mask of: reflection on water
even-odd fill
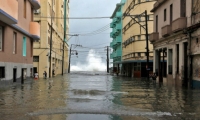
[[[107,120],[142,120],[153,119],[157,120],[186,119],[200,119],[200,90],[192,90],[182,89],[179,85],[171,84],[175,81],[166,81],[162,84],[155,84],[145,80],[129,78],[117,77],[108,75],[105,73],[88,73],[83,72],[79,73],[72,73],[64,76],[60,76],[50,79],[43,79],[28,81],[26,81],[24,85],[14,85],[5,89],[0,89],[0,115],[2,120],[15,119],[28,119],[53,120],[57,119],[62,120]]]

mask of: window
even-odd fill
[[[141,36],[139,34],[138,36],[138,40],[141,40]]]
[[[33,62],[39,62],[39,56],[33,56]]]
[[[138,22],[140,22],[141,21],[141,17],[138,17]]]
[[[142,2],[140,1],[142,0],[138,0],[138,3]]]
[[[24,0],[24,18],[26,18],[26,0]]]
[[[5,67],[0,67],[0,78],[5,78]]]
[[[3,51],[3,28],[4,27],[0,26],[0,51]]]
[[[48,37],[48,43],[50,46],[50,37]]]
[[[60,43],[60,53],[62,50],[62,43]]]
[[[170,7],[170,24],[172,24],[173,18],[173,4],[171,4]]]
[[[196,39],[196,43],[200,42],[199,41],[197,37]]]
[[[186,17],[186,0],[181,0],[181,17]]]
[[[15,31],[13,34],[13,54],[16,54],[16,50],[17,44],[16,43],[17,33]]]
[[[26,37],[23,37],[23,56],[26,56]]]
[[[167,12],[165,8],[164,10],[164,21],[166,21],[166,13],[167,15],[166,11]]]
[[[147,16],[147,21],[151,20],[150,19],[150,16],[148,14]]]
[[[158,32],[158,15],[156,15],[156,32]]]
[[[141,57],[141,53],[138,53],[138,57]]]
[[[33,57],[33,41],[31,41],[30,46],[31,44],[30,49],[30,56]]]

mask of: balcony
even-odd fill
[[[114,52],[114,56],[112,57],[121,57],[122,55],[122,51],[120,50],[118,50]]]
[[[187,27],[187,18],[186,17],[182,17],[177,19],[172,22],[172,30],[173,32],[177,32]]]
[[[160,6],[166,2],[168,1],[166,0],[157,0],[157,1],[154,5],[153,9],[150,11],[153,12],[159,8]]]
[[[163,27],[162,28],[162,36],[165,37],[170,35],[172,31],[171,26],[172,25],[167,25]]]
[[[18,1],[16,0],[0,0],[0,20],[10,25],[13,24],[17,24],[18,18]]]
[[[114,31],[110,33],[110,37],[113,38],[114,36]]]
[[[113,47],[114,43],[113,40],[110,44],[110,47],[114,48]]]
[[[122,29],[122,25],[121,24],[117,24],[116,27],[116,29],[121,30]]]
[[[114,54],[112,52],[110,55],[110,59],[113,59]]]
[[[159,33],[157,32],[155,32],[151,34],[150,35],[149,41],[152,42],[153,42],[159,39]]]
[[[122,40],[121,36],[117,36],[115,40],[117,44],[118,43],[121,43],[122,41]]]
[[[113,18],[113,23],[118,23],[120,19],[121,18]]]
[[[36,10],[40,8],[40,0],[29,0],[32,5],[35,11]]]
[[[36,40],[40,40],[40,24],[37,22],[30,22],[30,30],[29,31],[32,36],[33,39]]]
[[[116,17],[121,18],[122,16],[122,12],[116,12]]]
[[[114,28],[115,26],[116,25],[112,22],[111,24],[110,22],[110,28]]]

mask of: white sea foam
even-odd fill
[[[93,50],[90,50],[88,54],[86,60],[86,62],[87,63],[83,64],[79,62],[76,63],[76,65],[72,65],[71,67],[71,71],[106,71],[106,65],[103,61],[102,57],[97,53]]]

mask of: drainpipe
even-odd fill
[[[64,54],[65,50],[64,50],[66,39],[66,0],[64,2],[64,33],[63,44],[62,57],[62,76],[64,73]]]

